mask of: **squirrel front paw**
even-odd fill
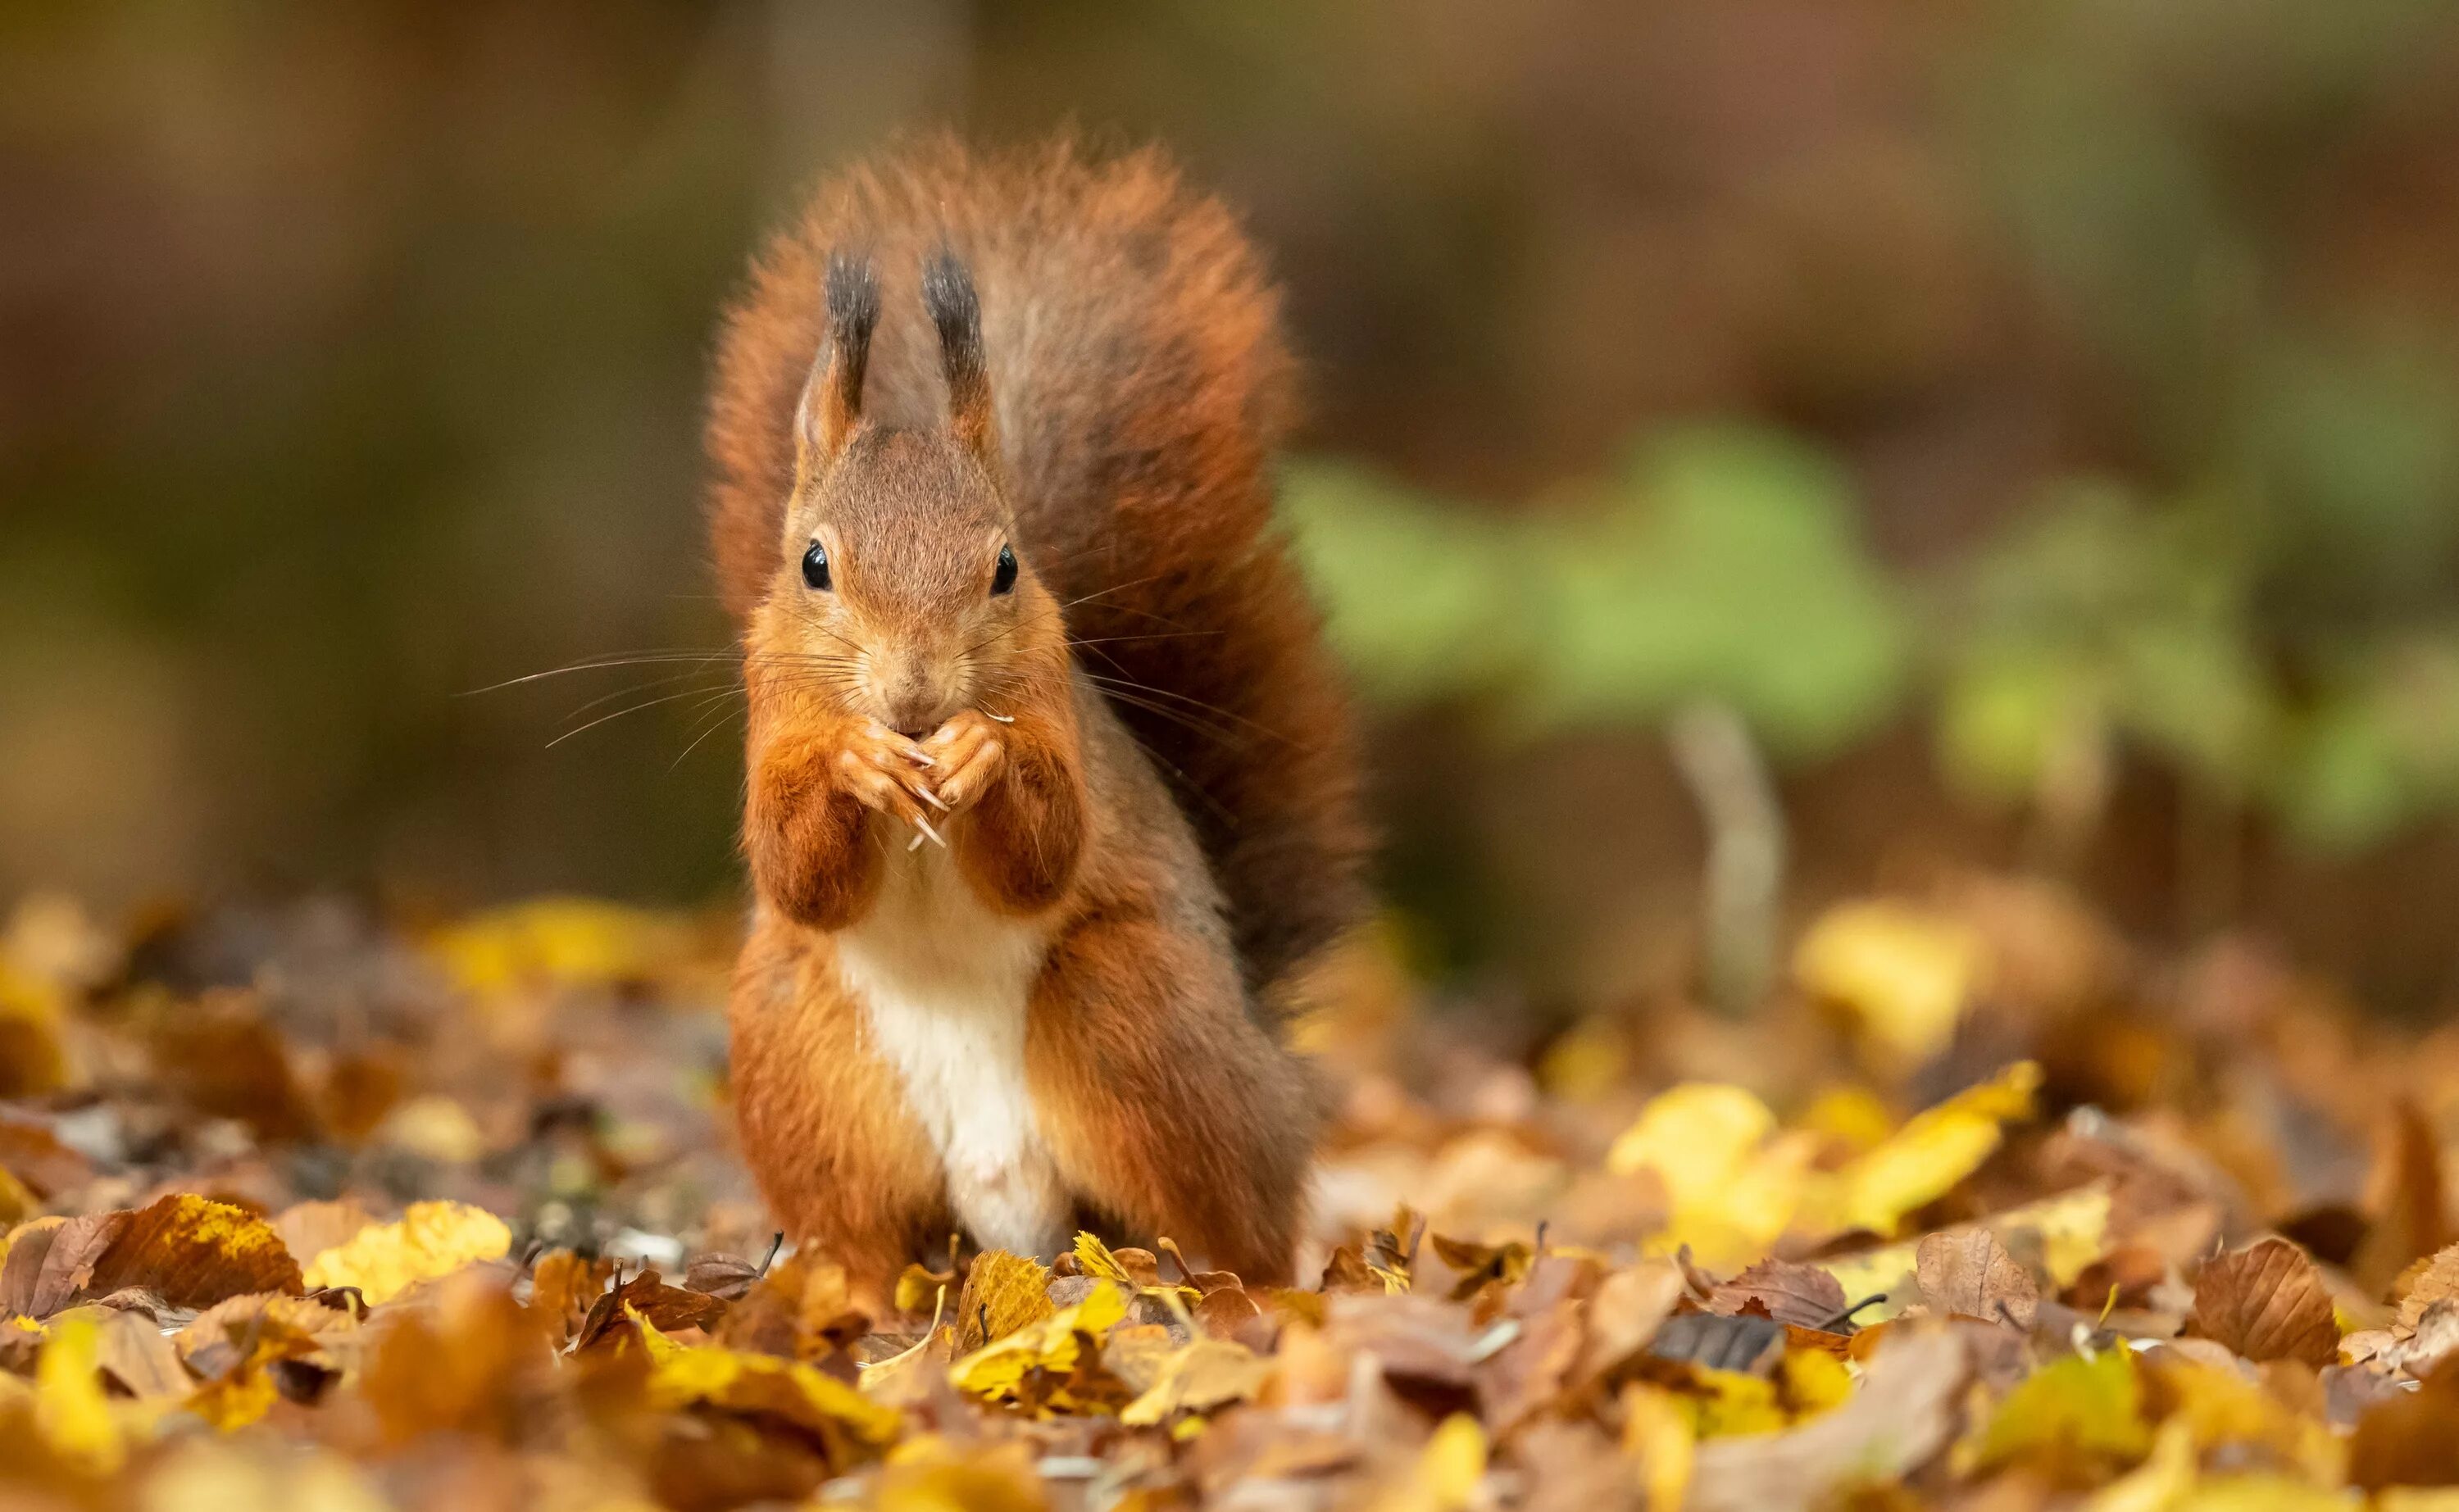
[[[977,710],[965,710],[950,718],[922,742],[919,748],[931,764],[932,800],[951,814],[963,811],[977,802],[994,782],[1005,765],[1006,749],[1000,725]]]
[[[931,788],[927,773],[936,761],[922,746],[879,723],[870,722],[854,732],[836,755],[837,783],[855,799],[872,810],[903,820],[926,834],[931,834],[930,809],[946,810],[949,807]]]

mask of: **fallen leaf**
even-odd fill
[[[1925,1465],[1944,1448],[1955,1431],[1953,1405],[1965,1388],[1965,1352],[1952,1333],[1933,1328],[1891,1331],[1870,1358],[1861,1388],[1840,1406],[1782,1433],[1750,1438],[1729,1438],[1701,1443],[1695,1452],[1689,1498],[1683,1504],[1692,1512],[1793,1512],[1827,1503],[1839,1489],[1897,1484]]]
[[[399,1222],[369,1226],[346,1243],[319,1253],[305,1270],[305,1284],[309,1287],[356,1287],[370,1304],[383,1304],[416,1283],[447,1275],[470,1264],[504,1257],[510,1247],[510,1231],[499,1218],[482,1209],[452,1202],[425,1202],[410,1205]]]
[[[2413,1392],[2402,1392],[2364,1412],[2348,1443],[2350,1484],[2374,1492],[2389,1486],[2459,1486],[2459,1363],[2446,1363]]]
[[[65,1007],[60,990],[52,982],[15,967],[8,957],[0,955],[0,1098],[29,1098],[58,1090],[69,1082],[71,1073],[62,1037]]]
[[[1910,1119],[1898,1130],[1825,1180],[1812,1185],[1806,1202],[1805,1222],[1836,1231],[1865,1229],[1884,1235],[1893,1234],[1905,1215],[1944,1196],[1983,1165],[2003,1142],[2005,1125],[2029,1117],[2043,1074],[2038,1064],[2025,1060]]]
[[[152,1318],[132,1311],[97,1308],[93,1310],[97,1333],[97,1362],[108,1377],[129,1396],[141,1399],[179,1397],[196,1384],[184,1367],[178,1347]]]
[[[1074,1369],[1083,1352],[1083,1340],[1097,1345],[1127,1314],[1127,1293],[1114,1281],[1099,1280],[1084,1299],[956,1359],[949,1368],[949,1382],[958,1390],[992,1399],[1015,1397],[1028,1372],[1037,1371],[1063,1376]]]
[[[2194,1309],[2186,1323],[2190,1335],[2212,1339],[2253,1361],[2296,1358],[2319,1369],[2337,1360],[2340,1336],[2330,1294],[2318,1268],[2302,1250],[2282,1238],[2268,1237],[2207,1261],[2196,1280]]]
[[[1665,1322],[1648,1347],[1648,1354],[1656,1358],[1694,1363],[1706,1369],[1737,1374],[1753,1374],[1773,1368],[1781,1355],[1785,1335],[1783,1326],[1766,1317],[1693,1313],[1678,1313]]]
[[[898,1446],[889,1459],[866,1502],[877,1512],[1043,1512],[1049,1504],[1030,1449],[1024,1443],[974,1444],[959,1448],[938,1435],[927,1435]]]
[[[2142,1415],[2142,1388],[2132,1354],[2121,1348],[2058,1357],[2024,1379],[1997,1404],[1975,1445],[1970,1468],[1982,1471],[2019,1461],[2046,1467],[2055,1474],[2079,1477],[2112,1466],[2130,1465],[2149,1452],[2153,1435]]]
[[[1485,1474],[1487,1445],[1483,1433],[1473,1418],[1459,1413],[1443,1419],[1405,1475],[1384,1489],[1371,1503],[1374,1512],[1461,1512],[1473,1505]]]
[[[1272,1364],[1242,1346],[1220,1339],[1198,1338],[1165,1358],[1152,1384],[1121,1411],[1120,1421],[1129,1426],[1149,1426],[1163,1423],[1180,1412],[1204,1413],[1251,1396],[1272,1374]]]
[[[127,1457],[126,1438],[100,1383],[100,1330],[95,1317],[71,1315],[56,1322],[43,1345],[35,1368],[34,1419],[38,1429],[54,1453],[98,1476],[116,1473]]]
[[[634,1319],[651,1365],[646,1394],[651,1407],[665,1411],[697,1404],[735,1414],[771,1416],[820,1437],[830,1447],[830,1463],[841,1468],[852,1459],[851,1445],[876,1448],[893,1441],[903,1421],[900,1413],[809,1364],[711,1346],[687,1346],[668,1339],[651,1324]]]
[[[2402,1296],[2394,1327],[2411,1334],[2415,1332],[2427,1309],[2437,1303],[2459,1299],[2459,1244],[2452,1244],[2434,1254],[2414,1277]]]
[[[573,1349],[588,1349],[613,1334],[626,1317],[638,1317],[664,1333],[714,1328],[725,1315],[728,1306],[716,1296],[666,1285],[656,1269],[647,1269],[596,1298],[573,1338]]]
[[[59,1311],[87,1290],[95,1266],[134,1215],[124,1209],[67,1219],[44,1218],[29,1221],[11,1232],[5,1261],[0,1261],[0,1309],[11,1314],[42,1319]]]
[[[1048,1294],[1051,1271],[1034,1258],[991,1250],[975,1257],[954,1314],[959,1351],[971,1351],[1048,1318],[1058,1311]],[[1086,1264],[1086,1274],[1108,1277],[1115,1285],[1133,1288],[1123,1268],[1087,1234],[1078,1240],[1080,1260],[1089,1240],[1101,1264]]]
[[[1794,976],[1806,993],[1848,1009],[1864,1035],[1897,1063],[1910,1065],[1926,1061],[1948,1044],[1986,958],[1984,941],[1974,929],[1947,915],[1895,900],[1839,904],[1817,918],[1795,950]]]
[[[1836,1329],[1849,1302],[1843,1287],[1827,1271],[1807,1264],[1772,1259],[1759,1262],[1712,1290],[1708,1303],[1713,1312],[1738,1314],[1755,1302],[1770,1317],[1780,1323],[1814,1329]]]
[[[132,1214],[95,1262],[89,1282],[90,1290],[103,1294],[128,1287],[144,1287],[174,1307],[203,1308],[236,1295],[270,1292],[296,1292],[303,1290],[300,1267],[270,1223],[242,1208],[191,1194],[167,1196]]]
[[[1570,1379],[1583,1390],[1599,1382],[1645,1351],[1684,1293],[1684,1277],[1678,1266],[1667,1261],[1647,1261],[1609,1273],[1599,1285],[1587,1312],[1587,1334]]]
[[[580,898],[544,898],[473,916],[432,936],[429,949],[461,989],[484,997],[529,986],[609,986],[645,978],[689,953],[689,932],[670,917],[622,906]]]
[[[2014,1260],[1997,1235],[1985,1227],[1925,1236],[1916,1250],[1916,1273],[1923,1300],[1936,1311],[2029,1330],[2038,1312],[2039,1292],[2034,1277]]]

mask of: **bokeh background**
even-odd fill
[[[1990,866],[2061,877],[2147,938],[2254,932],[2401,1011],[2432,1013],[2459,980],[2459,12],[2430,0],[1615,0],[1072,3],[131,3],[0,10],[0,899],[59,887],[100,904],[343,889],[414,910],[557,891],[711,906],[732,898],[740,757],[728,703],[681,699],[579,728],[662,692],[638,669],[472,691],[606,653],[725,644],[699,536],[697,424],[711,320],[754,240],[830,164],[942,123],[998,141],[1074,123],[1125,143],[1158,137],[1241,208],[1286,282],[1312,394],[1290,505],[1370,703],[1394,926],[1424,971],[1545,1025],[1601,1003],[1691,990],[1747,997],[1787,923],[1835,894]]]

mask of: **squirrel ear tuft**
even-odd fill
[[[798,411],[798,440],[805,463],[830,459],[841,450],[859,419],[870,342],[880,311],[876,282],[869,259],[840,250],[830,254],[825,284],[828,331],[806,385]]]
[[[993,459],[993,412],[977,291],[966,268],[951,249],[944,247],[925,263],[922,279],[922,296],[937,332],[950,400],[950,425],[958,439],[987,462]]]

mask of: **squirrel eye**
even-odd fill
[[[1018,576],[1019,566],[1011,547],[1003,545],[998,556],[992,587],[993,596],[1004,595],[1013,591]]]
[[[804,554],[801,564],[803,577],[808,586],[816,591],[830,590],[831,582],[829,556],[823,545],[814,540]]]

